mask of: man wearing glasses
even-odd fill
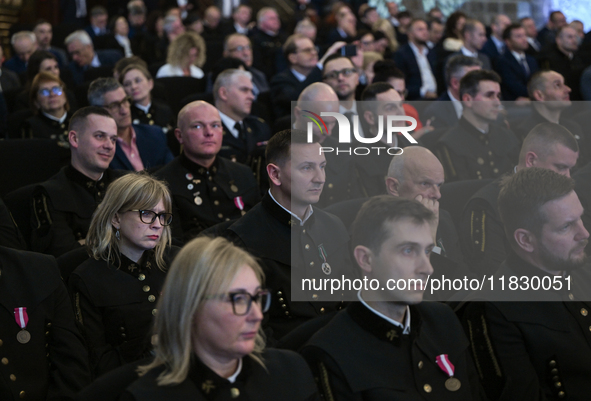
[[[325,60],[346,44],[343,42],[338,42],[329,49],[320,61],[318,58],[318,50],[309,38],[301,34],[294,34],[287,39],[283,47],[284,54],[289,63],[289,68],[271,78],[271,94],[273,101],[275,116],[280,117],[291,114],[291,102],[297,100],[301,92],[308,86],[313,83],[322,81],[322,66]]]
[[[130,105],[130,100],[120,83],[113,78],[99,78],[92,82],[88,91],[88,100],[90,105],[102,107],[110,114],[117,124],[117,145],[115,155],[109,167],[116,169],[138,171],[146,169],[154,169],[171,161],[173,157],[166,143],[166,137],[160,128],[147,125],[132,124]]]
[[[253,61],[252,46],[249,38],[243,34],[237,33],[226,36],[223,57],[233,57],[242,60],[245,64],[248,71],[252,74],[253,92],[255,100],[260,93],[269,91],[269,84],[263,72],[257,69],[252,67]],[[249,7],[247,6],[239,6],[242,7]]]
[[[68,138],[71,151],[71,163],[51,178],[38,186],[33,193],[33,229],[31,241],[31,250],[38,252],[51,254],[57,256],[84,245],[86,236],[94,210],[102,200],[109,184],[123,174],[108,168],[115,153],[117,130],[116,123],[106,110],[96,107],[86,107],[77,111],[70,120]]]

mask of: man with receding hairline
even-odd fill
[[[125,173],[108,168],[115,154],[117,131],[116,123],[106,110],[102,108],[90,106],[79,110],[71,117],[68,136],[71,152],[71,163],[50,179],[41,184],[35,189],[33,199],[33,230],[31,242],[31,249],[37,252],[46,253],[57,256],[84,245],[86,236],[94,210],[102,200],[109,184]]]
[[[198,235],[201,231],[216,224],[239,218],[260,200],[259,191],[251,170],[246,166],[218,156],[222,145],[223,129],[219,112],[215,107],[203,101],[195,101],[184,106],[178,114],[178,126],[175,130],[175,136],[184,149],[181,154],[154,175],[167,182],[173,199],[173,213],[178,217],[172,227],[174,237],[182,242],[186,242]]]
[[[467,264],[472,271],[480,275],[494,273],[506,256],[506,243],[502,225],[498,214],[497,201],[500,189],[500,180],[496,180],[481,189],[473,195],[465,206],[460,227],[460,240]],[[566,176],[570,177],[570,170],[576,165],[579,154],[579,148],[576,140],[566,128],[557,124],[546,122],[538,125],[531,130],[523,142],[515,172],[530,167],[539,167],[549,169]]]

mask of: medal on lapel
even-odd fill
[[[325,275],[330,275],[332,270],[331,267],[327,261],[326,252],[322,243],[318,247],[320,257],[323,261],[322,266],[321,265],[322,270]]]
[[[14,309],[16,323],[21,327],[21,331],[17,332],[17,341],[22,344],[25,344],[29,342],[31,338],[31,334],[25,329],[28,323],[28,317],[26,307],[19,307]]]
[[[461,388],[461,384],[460,380],[454,377],[455,366],[450,362],[447,354],[442,354],[436,357],[436,362],[440,369],[444,371],[449,377],[445,382],[445,386],[447,390],[452,391],[456,391]]]

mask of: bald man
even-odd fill
[[[204,101],[195,101],[182,108],[178,115],[178,126],[175,130],[175,136],[183,148],[182,154],[156,173],[156,177],[167,181],[173,197],[173,213],[176,217],[173,226],[173,237],[184,242],[194,238],[203,230],[216,224],[236,219],[243,215],[253,206],[260,201],[259,189],[251,171],[248,167],[217,156],[222,146],[223,129],[220,114],[216,108]]]
[[[497,200],[500,190],[500,178],[481,189],[471,197],[464,209],[460,229],[460,241],[465,260],[471,271],[480,276],[494,274],[506,257],[506,238],[497,207]],[[565,128],[559,124],[544,122],[534,127],[525,138],[520,152],[518,165],[514,168],[514,172],[531,167],[538,167],[545,168],[570,177],[570,170],[576,165],[579,154],[579,148],[576,138]]]

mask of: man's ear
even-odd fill
[[[464,93],[462,97],[461,95],[461,100],[463,104],[464,107],[471,108],[472,106],[472,102],[473,100],[471,95],[466,93]]]
[[[175,128],[174,133],[175,136],[178,141],[181,145],[183,145],[183,141],[181,133],[181,130],[179,128]]]
[[[513,234],[514,239],[519,247],[526,252],[531,253],[535,250],[537,244],[537,240],[533,234],[529,231],[525,229],[517,229]]]
[[[539,101],[544,101],[545,99],[544,93],[541,90],[537,89],[533,91],[532,96],[534,100]]]
[[[531,151],[530,151],[526,153],[525,158],[525,163],[526,167],[535,167],[536,165],[537,160],[539,159],[535,152]]]
[[[68,140],[72,148],[77,149],[79,145],[79,134],[76,132],[72,130],[68,132]]]
[[[365,246],[359,245],[355,247],[353,253],[354,257],[357,263],[364,273],[372,273],[372,264],[373,254],[371,250]]]
[[[395,178],[389,176],[385,178],[386,183],[386,187],[388,194],[399,197],[399,192],[400,182]]]
[[[363,116],[365,120],[368,124],[373,126],[376,122],[375,121],[375,117],[372,111],[366,110],[363,114]]]
[[[224,100],[222,101],[227,101],[228,99],[228,92],[226,87],[220,87],[218,91],[218,95],[219,99]]]
[[[270,179],[273,184],[278,187],[281,186],[281,169],[278,165],[271,163],[269,163],[266,167],[267,172]]]
[[[290,65],[294,65],[297,61],[297,55],[294,53],[290,53],[287,58]]]

